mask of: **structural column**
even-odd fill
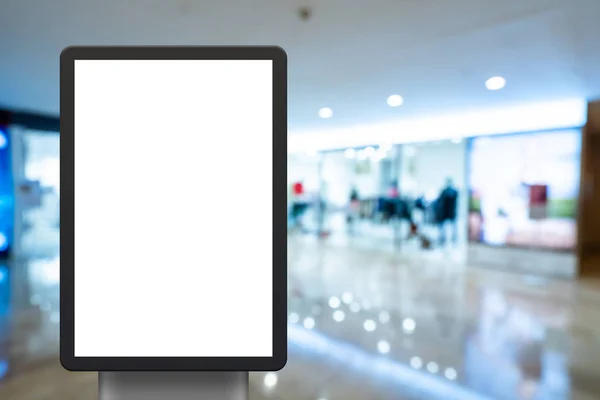
[[[581,174],[578,223],[578,239],[579,277],[600,276],[600,101],[588,102],[588,120],[582,131],[581,162]]]

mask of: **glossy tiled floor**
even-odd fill
[[[305,237],[294,237],[289,244],[290,293],[289,322],[290,361],[284,370],[277,373],[251,374],[251,399],[305,400],[400,399],[540,399],[599,399],[600,389],[600,285],[590,282],[555,281],[466,267],[443,258],[422,262],[386,251],[337,243],[333,244]],[[95,399],[97,382],[95,374],[64,373],[56,359],[58,344],[58,263],[50,260],[0,266],[0,399]]]

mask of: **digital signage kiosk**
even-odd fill
[[[287,360],[286,184],[287,150],[287,56],[279,47],[69,47],[61,53],[61,160],[61,321],[60,358],[64,367],[72,371],[100,371],[101,398],[152,398],[148,384],[162,388],[156,396],[177,398],[176,391],[229,398],[247,382],[247,374],[232,371],[279,370]],[[222,371],[224,375],[207,377],[189,371]],[[188,371],[164,375],[163,371]],[[223,387],[237,384],[235,391]]]

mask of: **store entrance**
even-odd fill
[[[466,187],[466,144],[462,139],[414,144],[403,145],[399,165],[399,181],[400,200],[408,211],[400,220],[401,249],[404,253],[430,255],[440,258],[461,261],[466,259],[467,245],[466,222],[468,193]]]

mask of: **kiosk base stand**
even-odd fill
[[[248,372],[100,372],[99,377],[99,400],[230,400],[248,400]]]

